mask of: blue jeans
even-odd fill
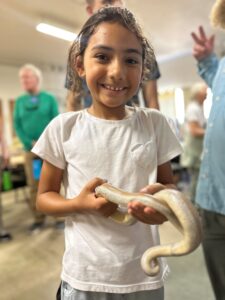
[[[68,283],[64,282],[62,282],[61,287],[61,300],[163,300],[164,298],[164,289],[163,287],[159,289],[155,290],[151,290],[135,292],[134,293],[122,294],[107,293],[101,292],[89,292],[77,290],[71,287]]]

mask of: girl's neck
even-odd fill
[[[109,120],[121,120],[127,118],[130,114],[129,110],[124,105],[120,107],[112,108],[105,107],[104,109],[100,109],[95,107],[96,106],[92,104],[88,111],[90,114],[98,118]]]

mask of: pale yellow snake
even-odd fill
[[[183,237],[181,241],[172,244],[164,245],[158,245],[150,248],[144,252],[141,261],[141,265],[145,273],[150,276],[155,276],[159,271],[159,265],[156,257],[179,256],[187,254],[195,250],[201,242],[202,238],[202,233],[200,221],[197,211],[193,206],[190,201],[186,199],[182,193],[173,189],[164,189],[152,195],[140,193],[129,193],[123,190],[114,187],[108,183],[104,183],[96,188],[95,192],[97,196],[101,196],[110,201],[119,205],[127,206],[128,202],[136,200],[144,204],[145,205],[153,208],[162,214],[182,233]],[[118,211],[110,217],[117,222],[130,225],[137,221],[130,215]]]

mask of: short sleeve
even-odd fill
[[[31,151],[44,160],[45,160],[57,167],[61,169],[65,169],[66,162],[63,149],[62,130],[62,126],[61,117],[60,115],[51,121],[42,134]]]
[[[175,157],[181,154],[182,150],[181,144],[180,143],[177,137],[174,133],[167,120],[165,116],[164,116],[158,111],[154,110],[154,113],[152,114],[152,118],[154,129],[157,147],[157,155],[158,165],[160,165],[169,161]]]

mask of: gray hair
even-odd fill
[[[38,79],[39,84],[39,88],[42,84],[42,81],[43,79],[41,70],[35,66],[31,64],[26,64],[22,66],[19,71],[19,77],[20,75],[24,70],[28,70],[32,72]]]
[[[197,97],[199,93],[200,92],[205,88],[207,87],[205,83],[203,82],[197,82],[199,83],[195,83],[191,88],[190,93],[191,100],[196,100]]]

